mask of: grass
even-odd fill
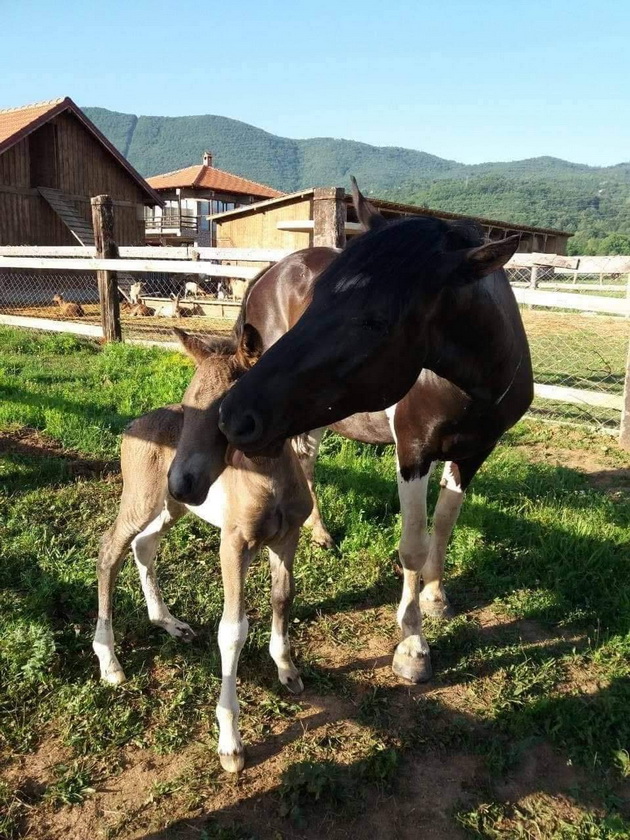
[[[291,634],[307,690],[300,699],[281,693],[267,651],[270,616],[268,572],[263,561],[254,565],[246,587],[251,629],[240,667],[243,736],[251,751],[248,768],[239,781],[224,777],[217,766],[214,714],[220,672],[215,635],[221,609],[217,533],[190,517],[177,525],[162,544],[159,569],[166,600],[199,634],[193,646],[183,646],[149,625],[134,568],[128,563],[117,588],[115,627],[119,655],[130,681],[116,690],[99,683],[91,644],[95,615],[95,560],[100,536],[114,517],[121,486],[115,473],[101,479],[103,464],[116,458],[118,434],[129,419],[154,406],[177,400],[190,377],[190,366],[179,354],[131,347],[100,347],[68,336],[42,336],[4,329],[0,336],[0,521],[0,704],[0,836],[45,838],[65,832],[77,837],[159,837],[167,825],[175,837],[277,837],[313,830],[319,836],[379,835],[379,821],[432,807],[445,837],[618,838],[630,836],[630,719],[630,588],[628,584],[629,499],[595,488],[582,473],[532,457],[543,447],[572,446],[614,473],[628,462],[597,437],[559,435],[550,427],[520,423],[478,476],[465,504],[449,553],[447,583],[458,616],[452,623],[425,622],[437,676],[428,688],[399,686],[389,670],[400,584],[395,548],[400,529],[392,450],[326,437],[317,472],[323,511],[339,549],[324,552],[301,539],[296,567],[297,595]],[[106,815],[90,824],[92,808]],[[39,432],[16,436],[24,425]],[[76,471],[77,461],[95,468]]]

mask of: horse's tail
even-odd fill
[[[264,267],[257,275],[251,279],[246,288],[243,297],[241,307],[233,328],[233,336],[238,341],[241,337],[244,326],[246,322],[246,310],[249,297],[253,288],[261,277],[269,270],[269,267]]]

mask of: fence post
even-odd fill
[[[530,288],[535,289],[537,288],[538,282],[539,266],[535,264],[532,264],[530,278]]]
[[[103,334],[105,342],[120,341],[122,337],[116,272],[99,270],[97,276]],[[107,195],[101,195],[91,198],[93,225],[97,258],[110,259],[119,258],[118,247],[114,239],[114,220],[113,199]]]
[[[620,428],[619,443],[622,448],[630,451],[630,345],[629,343],[626,367],[622,412]]]
[[[313,241],[313,247],[323,246],[327,247],[344,248],[346,241],[345,229],[346,217],[345,189],[338,187],[330,188],[315,188],[313,198],[313,218],[314,222]]]

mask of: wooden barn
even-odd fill
[[[115,239],[121,245],[144,245],[144,207],[160,204],[161,199],[69,97],[61,99],[0,111],[0,245],[94,245],[91,217],[91,197],[108,193],[115,202]]]
[[[361,230],[351,200],[342,187],[305,190],[229,211],[216,216],[214,220],[217,227],[216,244],[220,247],[301,249],[314,245],[331,245],[342,247],[347,237],[355,235]],[[572,234],[567,232],[481,218],[477,218],[488,239],[497,240],[515,234],[523,235],[519,251],[565,254],[568,239]],[[370,198],[370,202],[388,219],[416,215],[429,215],[446,219],[470,218],[462,215]]]
[[[215,228],[212,217],[218,214],[263,200],[280,197],[283,193],[269,186],[252,181],[217,168],[213,164],[213,158],[211,152],[204,152],[201,163],[168,173],[157,175],[147,179],[151,187],[160,194],[164,202],[164,207],[146,208],[146,234],[147,244],[177,245],[195,243],[201,246],[211,246],[215,244]]]

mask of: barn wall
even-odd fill
[[[91,196],[108,193],[115,200],[115,236],[118,243],[125,245],[144,245],[143,203],[147,195],[117,162],[73,115],[64,112],[50,122],[57,127],[57,182],[54,186],[66,194],[80,215],[91,222]],[[77,245],[76,239],[31,185],[29,141],[27,137],[0,156],[0,244],[31,245]]]
[[[312,244],[312,232],[280,231],[277,227],[278,221],[294,221],[309,220],[313,219],[312,199],[307,198],[261,210],[231,219],[217,220],[217,247],[280,248],[290,250],[297,250],[308,247]]]

